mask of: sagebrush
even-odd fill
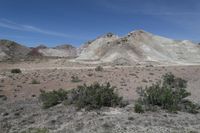
[[[39,81],[35,79],[33,79],[31,83],[34,84],[40,84],[40,81]]]
[[[46,128],[31,128],[27,130],[20,133],[49,133],[49,130]]]
[[[101,66],[97,66],[95,69],[95,71],[103,71],[103,67]]]
[[[89,86],[85,85],[81,86],[79,86],[75,89],[71,90],[68,96],[68,101],[67,99],[68,104],[73,104],[79,108],[96,109],[100,108],[104,106],[105,107],[114,107],[122,104],[122,97],[118,96],[118,94],[114,92],[115,87],[112,87],[109,82],[105,85],[100,85],[99,83],[95,83]]]
[[[187,81],[181,78],[179,78],[175,77],[172,73],[168,73],[164,75],[163,76],[163,80],[156,83],[149,87],[144,88],[146,89],[140,88],[139,89],[139,93],[140,97],[137,102],[143,109],[144,110],[154,110],[158,107],[162,109],[169,110],[167,111],[173,112],[180,111],[184,111],[192,113],[197,113],[198,107],[192,102],[187,99],[186,98],[191,95],[186,89],[187,87]]]
[[[54,90],[54,91],[49,92],[41,91],[40,97],[39,97],[43,104],[44,109],[45,108],[48,108],[56,105],[63,102],[68,105],[75,105],[79,109],[83,108],[90,109],[98,109],[102,107],[107,107],[124,106],[124,104],[122,101],[122,97],[119,96],[115,91],[115,87],[112,87],[109,82],[105,85],[100,85],[99,83],[95,83],[93,84],[88,86],[86,85],[85,84],[74,89],[67,91],[65,91],[61,89],[57,91]]]
[[[71,82],[81,82],[83,80],[80,80],[78,76],[71,76]]]
[[[46,92],[42,90],[41,89],[41,93],[39,97],[39,99],[41,102],[42,100],[43,108],[48,108],[56,105],[63,102],[67,97],[67,91],[63,90],[64,89],[60,89],[56,91],[54,90],[55,91]]]
[[[17,69],[13,69],[12,68],[11,73],[22,73],[22,71],[20,69],[16,68]]]

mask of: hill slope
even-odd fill
[[[27,59],[31,57],[37,58],[42,57],[64,57],[73,58],[77,56],[77,52],[76,48],[71,45],[62,45],[51,48],[49,48],[43,45],[38,46],[38,47],[29,48],[20,44],[17,43],[13,41],[7,40],[0,40],[0,61],[6,61],[10,60],[17,61],[20,59]]]
[[[86,44],[81,52],[79,56],[76,60],[79,61],[92,61],[109,62],[113,62],[124,61],[132,63],[139,62],[148,62],[171,63],[177,63],[181,64],[186,63],[200,63],[200,46],[189,41],[178,41],[159,36],[140,30],[139,31],[135,31],[130,33],[124,37],[120,38],[114,35],[112,36],[105,36],[98,38],[89,44]]]
[[[104,55],[106,51],[105,51],[107,46],[111,45],[109,44],[116,40],[120,38],[119,37],[111,33],[109,33],[105,35],[99,37],[95,40],[88,42],[79,49],[80,54],[79,55],[78,60],[94,60],[92,61],[98,60]]]
[[[61,46],[57,46],[53,48],[39,48],[38,51],[40,53],[44,56],[49,57],[67,57],[72,58],[77,56],[77,53],[76,48],[71,45],[59,45]]]
[[[9,60],[15,60],[19,59],[26,58],[27,54],[31,51],[31,49],[17,43],[12,41],[6,40],[0,40],[0,61]]]

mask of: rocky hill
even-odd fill
[[[26,58],[27,54],[31,51],[31,49],[26,47],[26,46],[21,45],[15,42],[7,40],[0,40],[0,61],[11,60],[16,60]]]
[[[79,61],[88,61],[111,62],[127,62],[131,63],[140,62],[148,62],[171,63],[177,63],[181,64],[186,63],[200,63],[200,46],[191,42],[186,40],[182,41],[173,40],[171,39],[155,35],[152,34],[141,30],[131,32],[127,35],[124,37],[119,37],[115,35],[111,34],[108,34],[96,39],[88,44],[88,43],[83,46],[79,56],[76,60]]]
[[[59,57],[74,58],[77,56],[77,52],[76,48],[71,45],[61,45],[51,48],[49,48],[44,45],[39,45],[38,47],[34,47],[30,48],[17,43],[13,41],[7,40],[0,40],[0,61],[9,61],[7,60],[17,61],[22,59],[26,59],[34,57],[34,58],[43,57]]]
[[[43,45],[33,48],[28,48],[17,43],[12,41],[6,40],[0,40],[0,61],[11,59],[23,59],[27,57],[53,57],[74,58],[73,62],[74,61],[88,62],[90,63],[94,62],[99,63],[130,64],[141,63],[147,63],[147,62],[163,64],[163,63],[168,64],[200,64],[200,45],[191,42],[187,40],[181,41],[171,39],[151,34],[142,30],[137,30],[139,31],[135,31],[128,33],[125,37],[120,37],[112,33],[108,33],[95,39],[96,40],[89,41],[79,48],[76,48],[71,45],[66,44],[64,45],[60,45],[55,47],[49,48]]]
[[[115,41],[120,38],[118,36],[113,34],[114,33],[108,33],[108,34],[101,36],[96,39],[92,41],[87,42],[87,43],[80,47],[79,52],[79,58],[78,56],[77,60],[86,60],[91,61],[100,60],[101,57],[105,54],[108,47],[111,48],[111,43]]]

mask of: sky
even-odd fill
[[[200,0],[0,0],[0,39],[7,39],[12,40],[27,46],[35,46],[43,44],[51,47],[62,44],[71,44],[78,47],[84,43],[106,33],[111,32],[120,36],[124,36],[131,31],[142,29],[148,32],[159,35],[178,40],[190,40],[196,42],[200,42]]]

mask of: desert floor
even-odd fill
[[[124,108],[106,108],[99,111],[94,111],[88,112],[83,110],[77,111],[72,107],[68,107],[61,105],[46,110],[42,109],[38,99],[41,90],[49,91],[59,89],[71,89],[83,84],[91,84],[95,82],[103,83],[110,82],[112,86],[116,86],[116,90],[124,99],[132,103],[138,98],[137,88],[141,86],[144,87],[161,80],[162,75],[169,72],[188,81],[188,90],[191,94],[190,99],[195,102],[200,104],[200,65],[191,65],[183,66],[179,65],[167,66],[144,65],[126,66],[116,66],[107,64],[103,65],[104,71],[95,71],[96,64],[90,65],[70,62],[63,59],[59,59],[55,60],[40,60],[32,62],[10,63],[0,63],[0,95],[8,96],[6,101],[0,99],[0,133],[15,132],[17,133],[28,129],[29,128],[36,128],[43,127],[48,128],[50,132],[69,133],[78,132],[82,133],[93,132],[107,133],[114,132],[118,133],[131,132],[148,132],[152,133],[161,132],[181,132],[196,132],[200,131],[200,114],[192,114],[180,112],[177,114],[171,114],[163,111],[157,112],[147,112],[143,114],[136,114],[133,109],[133,105],[131,104]],[[20,68],[23,72],[20,74],[13,74],[9,71],[13,68]],[[81,81],[75,83],[71,81],[71,76],[78,76]],[[33,80],[38,81],[38,84],[32,84]]]

